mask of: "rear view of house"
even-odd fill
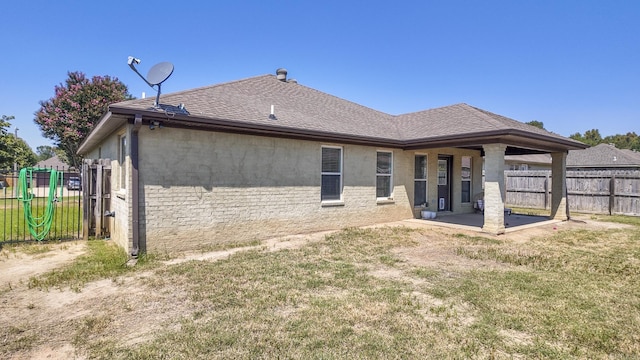
[[[109,218],[105,219],[112,238],[135,255],[140,251],[172,251],[196,248],[208,244],[260,239],[280,235],[342,228],[417,217],[422,209],[452,214],[473,212],[473,198],[484,190],[485,208],[484,230],[496,234],[504,232],[504,154],[551,154],[553,172],[563,177],[568,150],[585,148],[584,144],[466,104],[460,104],[396,116],[383,113],[287,80],[285,70],[280,68],[276,76],[266,75],[161,96],[159,106],[155,108],[153,99],[139,99],[113,104],[79,149],[89,162],[102,161],[111,163]],[[559,182],[554,194],[553,218],[565,218],[563,182]],[[486,159],[486,185],[482,190],[482,156]]]

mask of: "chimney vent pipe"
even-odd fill
[[[276,70],[277,79],[281,81],[286,82],[287,70],[284,68],[280,68]]]

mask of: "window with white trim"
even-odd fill
[[[119,168],[119,189],[126,189],[126,150],[127,142],[126,135],[122,134],[124,135],[119,136],[118,154]]]
[[[392,152],[381,151],[377,151],[376,174],[376,195],[378,199],[392,199],[393,175],[393,156]]]
[[[321,184],[321,201],[338,201],[342,199],[342,148],[338,147],[322,146]]]
[[[414,170],[414,206],[425,206],[427,203],[427,155],[415,155]]]
[[[471,169],[472,158],[468,156],[463,156],[461,160],[462,160],[461,169],[461,203],[471,203],[471,180],[472,176]]]

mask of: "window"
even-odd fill
[[[471,203],[471,157],[467,156],[462,156],[461,174],[461,178],[462,182],[461,187],[461,203]]]
[[[414,178],[414,206],[421,206],[427,203],[427,155],[415,155]]]
[[[392,198],[392,171],[393,167],[392,158],[392,152],[377,151],[377,155],[376,176],[376,195],[378,199],[388,199]]]
[[[342,148],[338,147],[334,147],[322,146],[321,193],[321,201],[330,201],[341,200],[342,190]]]
[[[119,181],[119,185],[121,189],[126,189],[126,149],[127,143],[125,135],[121,135],[119,138],[118,161],[119,159],[119,173],[120,177]]]

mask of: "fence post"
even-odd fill
[[[613,212],[615,205],[615,174],[611,176],[609,190],[610,193],[609,198],[609,215],[612,215],[614,211]]]
[[[102,186],[103,184],[103,164],[100,160],[96,167],[96,189],[95,191],[96,195],[96,199],[94,215],[95,219],[95,234],[96,238],[102,237],[102,219],[104,209],[103,204]]]
[[[550,189],[550,175],[548,172],[545,174],[544,193],[544,208],[545,210],[550,209],[550,200],[549,202],[550,193],[549,195]]]
[[[82,166],[82,173],[81,177],[82,185],[82,193],[83,215],[82,223],[83,225],[83,238],[86,242],[89,238],[89,225],[90,221],[89,219],[90,213],[89,209],[90,199],[90,183],[91,185],[90,177],[91,173],[90,166],[90,160],[84,159]]]

